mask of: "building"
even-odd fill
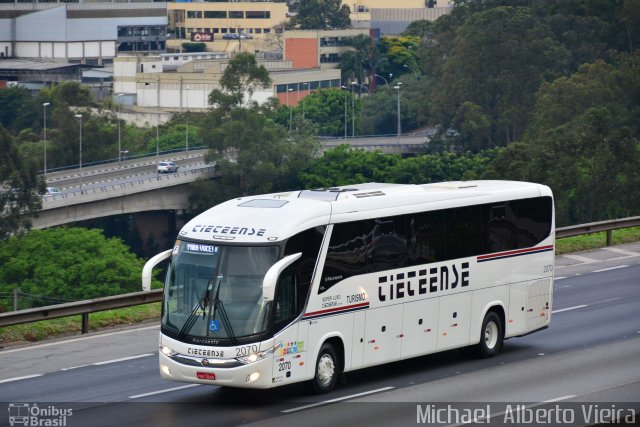
[[[191,41],[198,42],[206,42],[208,50],[217,51],[271,51],[279,49],[279,39],[287,19],[287,4],[283,2],[261,1],[206,2],[199,1],[195,2],[177,2],[168,4],[168,13],[169,29],[174,39],[169,40],[168,47],[175,50],[180,50],[182,43]]]
[[[411,22],[418,20],[435,20],[439,17],[450,12],[453,1],[447,0],[342,0],[342,5],[348,5],[351,11],[350,16],[353,28],[363,28],[379,30],[379,34],[388,35],[401,34]]]
[[[208,96],[213,89],[220,88],[219,82],[229,61],[229,58],[207,59],[196,59],[185,61],[176,68],[172,65],[169,71],[164,70],[164,64],[170,62],[164,56],[124,56],[114,59],[114,96],[124,98],[116,100],[139,111],[165,111],[204,110],[208,108]],[[272,86],[254,92],[251,100],[263,103],[272,97],[277,97],[282,105],[295,105],[313,90],[341,86],[339,69],[297,69],[292,67],[291,61],[261,57],[258,62],[269,71],[272,82]]]
[[[354,49],[345,44],[345,39],[362,34],[369,35],[369,30],[365,29],[346,29],[342,30],[295,30],[284,32],[283,56],[285,60],[291,61],[294,68],[320,68],[324,69],[337,68],[344,52]]]
[[[166,47],[167,15],[166,2],[133,2],[129,3],[95,2],[69,3],[52,1],[40,3],[0,3],[0,58],[11,57],[96,65],[110,64],[119,52],[142,52],[147,53],[164,51]]]

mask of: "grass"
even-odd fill
[[[74,316],[11,326],[0,328],[0,345],[12,342],[28,341],[35,342],[54,336],[75,335],[81,333],[81,316]],[[90,314],[89,329],[93,331],[106,327],[134,324],[141,321],[153,319],[159,320],[161,308],[160,302],[120,309],[98,312]],[[606,246],[606,232],[601,232],[560,239],[556,240],[556,254],[562,254],[598,248]],[[617,230],[613,232],[613,244],[619,244],[640,241],[640,227],[636,227]]]
[[[12,342],[23,341],[36,342],[53,336],[74,335],[81,333],[81,315],[73,316],[35,322],[4,327],[0,328],[0,345]],[[101,328],[122,325],[128,325],[150,319],[154,319],[159,322],[161,306],[159,302],[137,306],[93,313],[89,314],[89,330],[94,331]]]
[[[606,246],[606,232],[595,233],[565,238],[556,240],[556,254],[562,254],[587,250]],[[632,242],[640,241],[640,227],[633,227],[613,231],[612,236],[612,244],[615,245]]]

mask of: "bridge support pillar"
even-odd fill
[[[144,253],[154,254],[172,247],[177,234],[176,225],[176,211],[152,211],[150,212],[143,212],[133,215],[133,223],[134,229],[138,232],[142,245]]]

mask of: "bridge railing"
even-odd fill
[[[139,292],[93,299],[3,313],[0,313],[0,327],[32,322],[49,319],[78,315],[82,315],[82,333],[87,333],[89,329],[89,314],[96,312],[145,304],[162,301],[162,289],[156,289],[148,292]],[[556,228],[556,239],[599,232],[607,232],[606,241],[607,245],[611,245],[611,234],[613,230],[632,227],[640,226],[640,216],[596,222],[565,227]]]
[[[84,188],[81,186],[76,190],[57,194],[47,195],[42,198],[43,204],[42,208],[43,210],[56,208],[108,198],[124,196],[137,192],[148,191],[174,185],[180,185],[194,180],[193,175],[212,174],[215,172],[215,167],[211,165],[206,165],[200,168],[184,171],[180,171],[170,174],[159,174],[153,177],[143,178],[135,178],[130,181],[112,184],[107,184],[96,187],[88,188]]]

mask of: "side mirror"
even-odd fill
[[[173,249],[169,249],[156,255],[147,261],[144,266],[142,272],[142,291],[151,291],[152,269],[158,264],[171,256]]]
[[[276,283],[282,271],[294,262],[301,257],[302,253],[298,253],[287,256],[276,263],[266,272],[263,282],[263,301],[266,302],[273,301],[275,294]]]

